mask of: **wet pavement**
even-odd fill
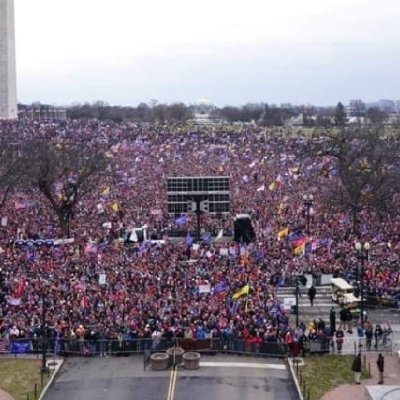
[[[129,399],[136,400],[205,400],[241,400],[245,399],[260,400],[297,400],[297,395],[284,362],[280,360],[237,356],[216,356],[202,357],[202,361],[207,363],[198,370],[194,371],[187,371],[179,367],[175,374],[172,370],[162,371],[152,371],[149,366],[144,372],[141,357],[135,356],[126,358],[113,358],[105,359],[99,358],[87,359],[81,358],[67,359],[55,381],[45,396],[44,400],[93,400],[103,399],[124,400]]]

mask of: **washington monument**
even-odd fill
[[[0,119],[12,119],[17,118],[17,106],[16,83],[16,70],[15,47],[15,34],[14,11],[14,0],[0,0]]]

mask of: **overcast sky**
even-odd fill
[[[53,104],[103,100],[112,104],[133,105],[153,99],[163,102],[183,101],[189,103],[201,97],[209,98],[217,105],[264,101],[278,104],[284,102],[327,105],[360,97],[368,101],[386,98],[400,99],[400,0],[190,0],[15,0],[19,102],[40,101]]]

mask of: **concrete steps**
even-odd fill
[[[299,320],[307,323],[317,318],[322,318],[327,323],[329,323],[329,316],[331,308],[335,307],[338,320],[340,307],[331,300],[331,290],[330,286],[316,286],[316,296],[314,300],[314,305],[312,308],[307,294],[309,289],[305,287],[300,287],[300,296],[298,300],[299,308]],[[278,289],[277,294],[278,299],[283,303],[285,298],[295,298],[295,287],[283,287]],[[292,311],[290,314],[290,320],[294,322],[296,317]]]

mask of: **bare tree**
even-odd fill
[[[10,193],[22,179],[22,164],[19,159],[20,155],[20,147],[19,143],[15,143],[3,137],[0,141],[0,210],[4,206]]]
[[[374,209],[379,213],[387,208],[395,194],[400,192],[400,139],[398,135],[386,137],[383,128],[357,127],[355,128],[345,128],[324,134],[317,143],[311,146],[313,154],[319,157],[329,157],[331,170],[336,170],[340,184],[339,192],[331,193],[332,197],[339,199],[344,207],[351,211],[354,232],[359,232],[359,213],[362,209],[369,208]]]
[[[76,144],[56,144],[40,140],[29,142],[24,149],[25,162],[29,163],[29,174],[28,178],[31,184],[39,189],[42,194],[46,197],[57,215],[63,236],[70,237],[70,226],[75,205],[88,193],[98,188],[100,179],[105,171],[107,164],[106,158],[104,153],[94,147],[86,148]]]

